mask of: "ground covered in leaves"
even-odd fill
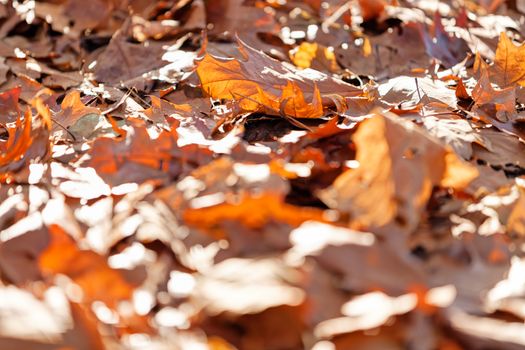
[[[467,349],[525,349],[525,86],[524,5],[523,1],[344,0],[166,0],[84,0],[14,1],[0,1],[0,349],[210,349],[214,350]]]

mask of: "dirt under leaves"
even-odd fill
[[[524,1],[484,0],[477,1],[391,0],[348,1],[200,0],[146,1],[142,0],[0,1],[0,349],[210,349],[214,350],[471,349],[525,349],[525,94]]]

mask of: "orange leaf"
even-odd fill
[[[312,68],[324,71],[336,72],[340,69],[338,65],[333,51],[324,46],[314,43],[303,42],[296,48],[290,52],[290,58],[295,65],[300,68]]]
[[[263,53],[239,41],[238,49],[243,59],[242,60],[217,58],[207,53],[198,61],[197,72],[204,92],[216,99],[237,99],[242,110],[250,112],[262,111],[268,114],[277,115],[283,114],[296,118],[320,118],[323,114],[323,108],[335,107],[334,98],[328,98],[324,102],[321,97],[328,96],[352,97],[364,95],[363,91],[338,79],[332,78],[320,72],[312,70],[300,71],[271,58]]]
[[[73,280],[82,289],[85,301],[92,301],[99,300],[104,302],[109,305],[113,305],[116,301],[130,298],[132,294],[134,286],[130,285],[117,270],[113,270],[108,266],[105,258],[92,251],[80,250],[72,237],[68,234],[59,226],[55,225],[50,225],[49,230],[51,243],[38,259],[39,266],[43,273],[49,275],[64,274]]]
[[[377,228],[391,224],[409,232],[417,226],[434,186],[440,185],[461,190],[473,179],[477,176],[477,171],[459,160],[455,154],[426,133],[403,120],[390,114],[376,116],[363,122],[355,134],[354,139],[357,149],[356,159],[360,164],[358,168],[347,170],[336,179],[331,187],[321,193],[321,198],[330,206],[341,211],[350,213],[354,225],[358,227]]]
[[[502,122],[506,122],[514,120],[517,116],[515,107],[516,95],[514,86],[496,90],[492,86],[489,78],[489,74],[486,69],[482,69],[480,78],[472,93],[472,97],[476,104],[475,108],[473,110],[490,121],[490,120],[494,118]]]
[[[323,221],[322,211],[318,209],[308,208],[301,208],[285,203],[280,196],[270,193],[266,193],[259,196],[244,195],[237,203],[223,203],[209,207],[193,209],[187,209],[184,213],[184,220],[189,225],[210,231],[217,238],[223,238],[223,233],[221,229],[221,224],[228,221],[240,223],[248,228],[259,229],[272,222],[281,223],[286,223],[294,227],[298,226],[305,221],[312,220]]]
[[[500,36],[500,37],[492,70],[493,76],[496,82],[503,88],[517,84],[525,86],[525,46],[523,45],[518,46],[513,43],[503,31]]]
[[[0,118],[0,123],[3,124],[14,121],[19,117],[20,113],[19,105],[18,104],[19,98],[21,91],[21,87],[16,87],[0,94],[0,109],[1,113]]]
[[[376,19],[383,13],[385,6],[385,2],[382,0],[359,0],[359,6],[360,4],[363,20],[366,21]]]
[[[58,122],[65,127],[68,127],[72,125],[79,119],[84,116],[88,114],[99,114],[101,113],[99,109],[85,106],[80,97],[80,91],[74,90],[66,95],[64,99],[61,104],[61,111],[54,117]]]
[[[32,126],[32,116],[30,110],[27,108],[23,122],[20,115],[16,121],[16,126],[8,129],[9,138],[5,147],[6,151],[0,154],[0,167],[7,165],[12,162],[19,160],[29,148],[32,142],[31,132]]]

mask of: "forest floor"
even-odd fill
[[[342,0],[165,0],[89,0],[0,1],[0,349],[50,350],[83,349],[341,350],[346,349],[525,349],[525,84],[524,1]]]

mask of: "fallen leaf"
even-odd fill
[[[493,88],[489,79],[489,74],[487,70],[483,71],[480,79],[472,92],[472,97],[476,104],[474,111],[478,113],[483,117],[489,120],[493,118],[501,122],[512,122],[517,116],[515,104],[516,99],[515,90],[512,86],[501,90],[497,90]]]
[[[294,286],[300,279],[300,274],[292,269],[286,268],[276,259],[245,259],[233,258],[219,263],[197,280],[196,295],[200,297],[195,301],[203,306],[208,313],[217,315],[223,312],[228,312],[240,315],[258,313],[270,308],[282,305],[288,305],[297,306],[304,302],[304,294],[302,290]]]
[[[362,12],[362,16],[364,21],[377,20],[381,15],[384,11],[386,4],[384,0],[359,0],[359,5]]]
[[[431,134],[450,146],[462,159],[469,160],[472,156],[473,152],[472,147],[472,143],[477,143],[483,145],[483,139],[477,131],[472,126],[468,121],[461,119],[439,119],[435,117],[425,117],[423,120],[423,126]]]
[[[0,107],[2,110],[2,118],[0,121],[1,125],[10,122],[16,121],[20,115],[19,100],[21,89],[20,87],[17,87],[4,92],[0,94]]]
[[[50,244],[39,257],[38,261],[38,265],[45,276],[52,276],[58,274],[63,274],[69,277],[76,284],[81,288],[84,301],[89,302],[97,300],[103,301],[108,305],[114,305],[119,301],[131,298],[134,286],[127,282],[119,272],[110,268],[107,264],[106,259],[92,251],[79,249],[73,238],[59,226],[53,225],[49,228],[50,240]]]
[[[53,116],[53,120],[55,124],[53,128],[55,135],[68,139],[68,134],[67,129],[79,121],[81,118],[91,114],[98,115],[101,113],[99,109],[91,107],[87,107],[81,100],[79,91],[73,91],[65,96],[60,106],[61,108],[60,112]]]
[[[440,60],[445,67],[451,67],[463,60],[469,51],[468,46],[464,40],[455,36],[451,36],[445,29],[443,25],[441,16],[437,10],[434,17],[434,26],[433,37],[430,36],[426,29],[421,29],[424,42],[428,53],[433,57]]]
[[[236,203],[229,203],[227,202],[201,208],[190,208],[185,211],[183,217],[185,222],[189,225],[214,232],[217,238],[222,238],[224,234],[219,223],[225,223],[229,221],[235,222],[239,222],[247,228],[260,229],[273,222],[280,223],[285,223],[293,227],[299,225],[308,220],[314,220],[323,221],[322,215],[322,211],[312,208],[297,208],[284,202],[279,196],[270,193],[257,196],[245,195]]]
[[[334,107],[334,103],[331,97],[342,99],[346,97],[354,97],[364,95],[363,91],[353,86],[313,70],[297,70],[271,58],[239,41],[238,49],[243,59],[227,59],[217,58],[207,53],[197,62],[197,72],[204,92],[216,99],[237,99],[241,108],[246,111],[264,111],[269,114],[280,115],[281,112],[288,116],[296,118],[318,118],[324,115],[324,108]]]
[[[521,85],[525,85],[525,65],[522,64],[525,59],[525,47],[522,45],[515,45],[505,32],[501,32],[498,45],[496,51],[496,55],[494,60],[494,64],[491,68],[491,75],[501,88],[504,88],[518,84]]]
[[[0,171],[1,169],[0,181],[12,181],[16,173],[24,169],[27,170],[30,162],[36,162],[44,160],[49,155],[51,146],[49,140],[50,121],[49,114],[40,114],[40,118],[34,119],[28,106],[24,114],[23,120],[20,112],[14,126],[7,127],[8,138],[6,142],[0,142]],[[26,181],[29,174],[21,175]]]
[[[111,186],[115,186],[127,183],[141,183],[147,180],[166,181],[170,178],[179,176],[186,168],[193,170],[193,164],[210,161],[211,155],[207,149],[194,145],[189,145],[182,147],[178,147],[177,142],[178,137],[175,128],[171,131],[162,131],[156,136],[149,135],[145,122],[135,119],[124,138],[103,137],[95,139],[87,155],[79,159],[79,165],[94,168],[99,175]]]
[[[476,170],[460,162],[451,151],[416,127],[390,115],[377,115],[362,123],[354,137],[357,149],[356,161],[360,163],[358,169],[348,169],[336,179],[331,187],[321,192],[320,196],[329,206],[350,214],[351,218],[350,225],[371,229],[392,225],[401,229],[405,232],[410,232],[415,229],[421,219],[421,214],[425,207],[434,186],[445,185],[460,190],[476,177]],[[410,176],[411,182],[405,181],[406,176]]]
[[[290,52],[290,57],[292,61],[297,67],[305,69],[306,68],[312,68],[320,71],[335,72],[339,71],[340,69],[337,63],[334,52],[328,48],[315,43],[309,43],[305,42]]]

